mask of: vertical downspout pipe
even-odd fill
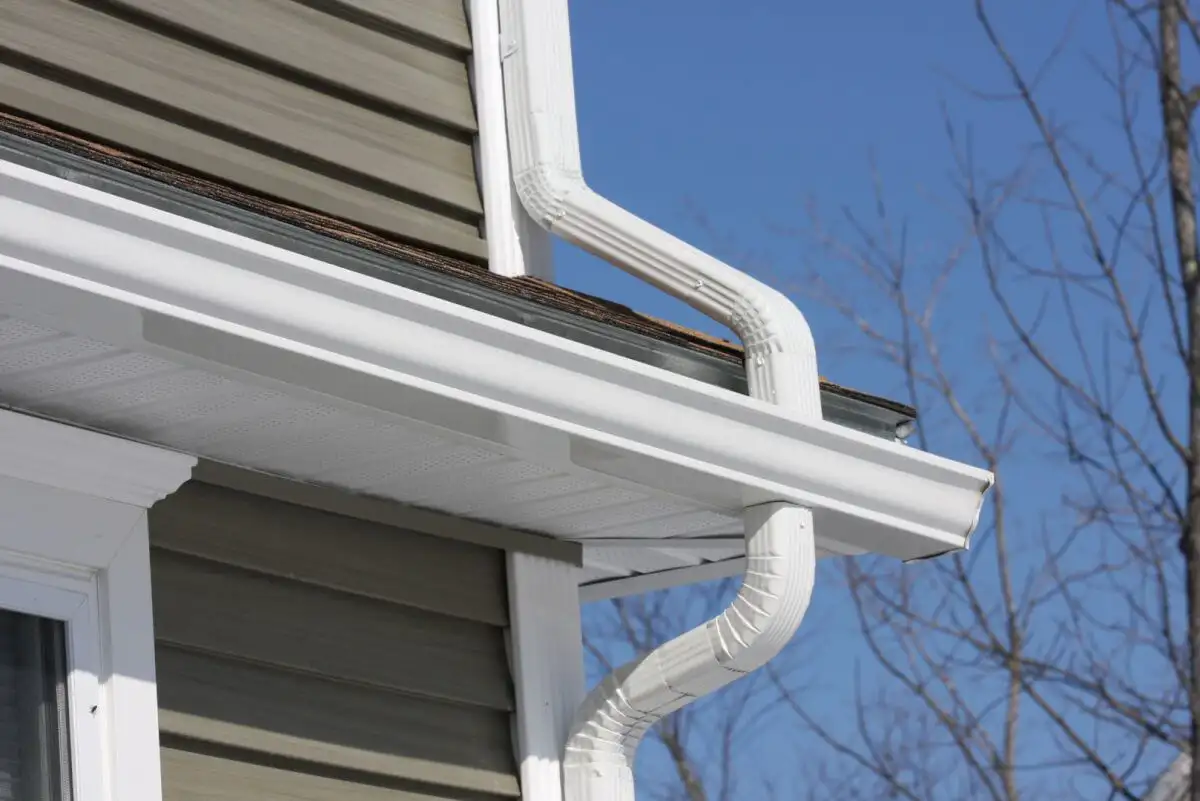
[[[814,341],[804,316],[784,295],[659,229],[595,193],[584,183],[576,119],[567,0],[499,0],[506,112],[513,179],[520,199],[529,214],[547,230],[661,289],[732,329],[744,344],[750,395],[805,419],[821,419],[819,384]],[[792,639],[807,609],[813,585],[816,559],[811,510],[790,503],[770,502],[744,509],[747,567],[742,587],[729,607],[714,619],[613,672],[583,701],[571,729],[563,754],[564,794],[567,801],[633,801],[633,767],[636,750],[645,732],[662,717],[764,665]]]

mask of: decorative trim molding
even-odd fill
[[[147,508],[188,480],[195,458],[32,417],[0,410],[0,588],[0,606],[65,620],[71,643],[70,719],[76,775],[81,777],[79,801],[161,801],[161,790]],[[68,610],[22,608],[65,591],[80,599]]]
[[[0,475],[80,493],[93,497],[146,508],[174,491],[190,477],[195,458],[22,414],[0,410]]]
[[[563,563],[525,554],[511,553],[508,558],[512,656],[516,696],[517,757],[520,768],[522,796],[526,801],[563,801],[563,789],[561,769],[563,752],[572,717],[584,697],[584,676],[581,622],[578,595],[578,569]]]

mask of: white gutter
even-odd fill
[[[671,294],[732,329],[744,343],[750,396],[776,405],[798,420],[822,419],[815,344],[802,313],[785,296],[644,221],[592,191],[583,180],[575,108],[567,0],[500,0],[510,155],[517,193],[529,214],[551,232]],[[745,508],[746,567],[742,588],[723,614],[612,673],[584,701],[568,736],[563,763],[566,801],[626,801],[634,798],[633,764],[642,735],[662,717],[762,666],[791,640],[807,609],[813,586],[816,556],[811,508],[775,500]]]
[[[318,398],[324,403],[433,426],[543,464],[603,474],[717,509],[785,500],[814,509],[822,540],[906,560],[966,547],[991,480],[989,472],[820,420],[802,419],[774,406],[581,344],[40,171],[0,160],[0,312],[125,348],[191,364],[242,381]]]

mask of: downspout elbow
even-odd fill
[[[769,503],[745,509],[747,536],[747,567],[744,582],[733,602],[722,614],[613,672],[591,692],[577,713],[565,750],[563,765],[565,798],[569,801],[633,801],[635,753],[645,732],[663,717],[763,666],[783,649],[796,632],[808,608],[814,582],[816,558],[811,511],[786,503]]]
[[[733,330],[743,341],[750,395],[806,419],[822,418],[815,346],[806,318],[784,295],[645,221],[589,189],[583,178],[575,113],[567,0],[500,0],[506,105],[511,163],[516,194],[531,217],[550,232],[678,298]],[[816,559],[811,510],[775,501],[744,509],[747,568],[738,596],[721,615],[612,673],[583,701],[569,735],[562,761],[565,801],[633,801],[633,766],[636,749],[646,731],[664,716],[762,666],[788,644],[806,612],[812,591]]]
[[[786,646],[800,625],[812,593],[816,560],[811,511],[788,503],[767,503],[744,510],[747,568],[741,588],[730,606],[713,620],[670,641],[640,659],[613,672],[585,700],[572,727],[563,760],[565,798],[570,801],[632,801],[634,755],[645,732],[662,717],[762,666]],[[821,417],[815,348],[810,330],[801,312],[782,294],[650,225],[591,191],[579,173],[542,162],[515,175],[519,198],[533,218],[555,235],[586,248],[729,325],[743,339],[751,395],[808,417]]]
[[[529,165],[514,164],[513,173],[514,186],[519,199],[527,213],[543,228],[554,234],[556,223],[567,215],[571,198],[590,191],[586,185],[580,172],[551,163],[543,162]]]
[[[790,299],[776,290],[645,221],[591,190],[572,158],[538,160],[526,165],[514,158],[514,181],[519,199],[530,216],[547,231],[598,256],[679,299],[733,330],[742,342],[750,396],[817,418],[821,415],[815,344],[808,322]]]

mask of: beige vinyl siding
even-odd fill
[[[469,42],[463,5],[459,0],[8,0],[0,5],[0,105],[241,187],[442,250],[477,257],[487,255],[481,232],[482,210],[472,143],[476,125],[468,75]]]
[[[150,510],[151,560],[165,801],[232,801],[244,798],[359,801],[512,798],[518,795],[511,726],[513,692],[505,645],[507,597],[504,552],[311,509],[194,481]]]

